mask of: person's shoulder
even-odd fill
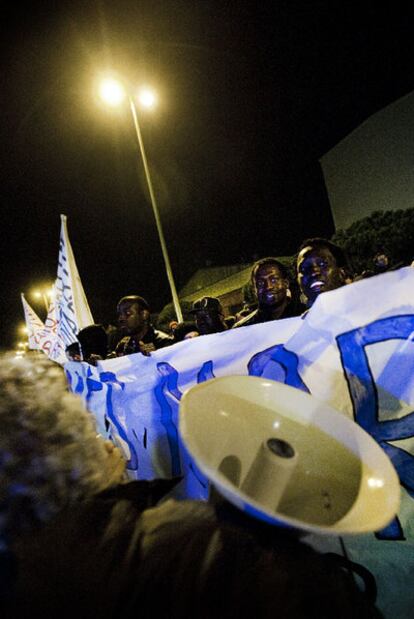
[[[299,316],[301,316],[306,310],[307,309],[305,305],[298,301],[291,301],[287,306],[285,311],[281,317],[282,318],[289,318]]]
[[[164,478],[149,480],[136,480],[118,484],[103,491],[94,497],[94,500],[107,502],[107,501],[115,503],[121,501],[127,501],[141,511],[147,508],[153,507],[181,481],[181,477],[175,477],[171,478]]]

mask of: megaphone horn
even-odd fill
[[[297,528],[312,532],[329,534],[360,533],[379,530],[388,524],[398,511],[400,495],[398,476],[388,457],[375,441],[360,426],[314,396],[280,383],[256,377],[242,376],[230,376],[211,380],[193,387],[185,393],[180,403],[179,428],[184,445],[200,470],[221,495],[238,507],[256,517],[277,525]]]

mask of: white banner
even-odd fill
[[[402,502],[398,517],[385,529],[375,534],[346,538],[345,544],[351,559],[364,564],[376,577],[379,589],[379,606],[387,617],[406,619],[410,615],[414,601],[412,582],[414,574],[414,270],[410,267],[357,282],[320,296],[306,316],[261,324],[188,340],[158,351],[147,357],[137,354],[99,363],[98,367],[72,363],[65,365],[72,390],[81,395],[96,417],[102,435],[108,432],[124,448],[131,477],[148,479],[161,476],[185,475],[180,487],[182,497],[207,498],[207,483],[193,462],[189,462],[180,447],[178,433],[179,402],[185,390],[212,377],[236,374],[262,376],[288,384],[317,396],[354,420],[375,438],[393,462],[401,481]],[[338,541],[310,536],[306,539],[322,549],[341,549]]]
[[[25,294],[21,293],[21,298],[23,306],[28,339],[29,347],[30,349],[35,350],[39,349],[39,334],[44,328],[44,324],[34,311],[26,300],[24,295]]]

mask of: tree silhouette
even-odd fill
[[[357,273],[373,268],[373,257],[380,251],[388,256],[391,268],[410,264],[414,257],[414,208],[403,210],[377,211],[366,217],[355,222],[345,230],[338,230],[332,237],[332,241],[342,247],[347,252],[354,270]]]

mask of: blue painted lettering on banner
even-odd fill
[[[77,372],[75,372],[77,379],[76,385],[74,391],[74,393],[79,394],[83,393],[84,385],[83,377]]]
[[[302,390],[309,393],[309,390],[301,378],[298,371],[298,356],[294,353],[286,349],[283,344],[277,344],[265,350],[255,354],[248,363],[248,374],[254,376],[261,376],[265,375],[269,378],[273,378],[272,373],[276,365],[278,370],[282,369],[284,379],[284,383],[291,386]]]
[[[164,379],[164,383],[168,390],[178,401],[181,399],[182,395],[181,391],[178,388],[178,371],[172,366],[166,362],[161,362],[157,364],[157,368],[159,373]]]
[[[70,372],[66,370],[65,369],[65,373],[66,379],[68,383],[69,388],[72,392],[72,376]]]
[[[157,369],[161,378],[155,388],[154,393],[157,401],[161,409],[161,422],[165,429],[171,457],[171,472],[172,476],[177,476],[181,474],[180,453],[179,454],[178,432],[176,426],[173,421],[173,415],[172,408],[166,397],[165,391],[167,391],[179,401],[183,395],[178,388],[178,373],[176,369],[167,362],[162,362],[157,364]]]
[[[207,381],[213,378],[215,378],[215,376],[213,372],[213,363],[210,359],[209,361],[205,362],[199,372],[197,376],[197,383],[202,383]]]
[[[114,413],[112,398],[113,384],[118,384],[123,390],[125,385],[125,384],[119,381],[113,372],[101,372],[100,377],[101,381],[107,384],[106,405],[107,416],[116,429],[121,439],[127,443],[130,451],[130,459],[127,463],[127,469],[132,470],[138,470],[138,456],[134,444],[130,441],[126,432]]]
[[[365,348],[370,345],[393,339],[405,340],[412,336],[414,329],[414,315],[402,315],[377,320],[365,326],[337,336],[337,342],[353,405],[355,419],[381,446],[391,459],[399,475],[401,483],[410,495],[414,498],[414,457],[406,451],[389,444],[389,442],[414,437],[414,411],[399,419],[380,421],[377,389],[372,374]],[[381,539],[404,539],[403,532],[400,524],[396,518],[390,525],[376,535]]]
[[[92,378],[91,379],[92,373],[92,371],[90,367],[88,367],[86,380],[87,390],[87,391],[86,397],[85,400],[87,406],[88,404],[93,392],[101,391],[103,388],[102,382],[99,381]]]

